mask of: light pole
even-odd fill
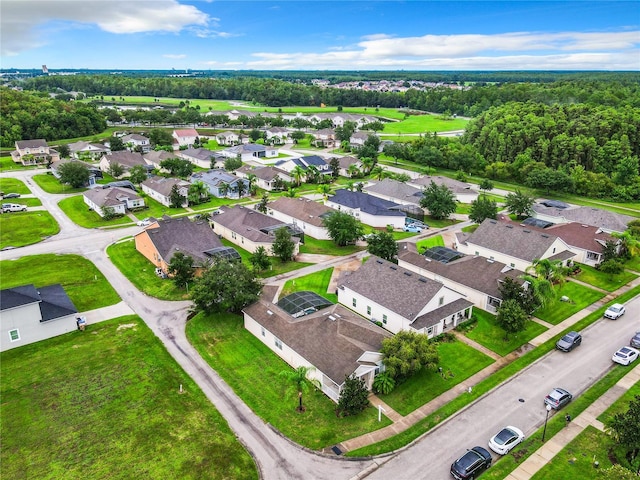
[[[550,410],[551,412],[551,407],[550,405],[546,405],[546,414],[543,432],[542,441],[543,442],[544,442],[546,433],[547,423]]]

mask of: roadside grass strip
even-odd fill
[[[575,276],[576,279],[612,293],[615,290],[637,278],[637,275],[627,271],[613,275],[603,273],[591,266],[580,264],[581,272]]]

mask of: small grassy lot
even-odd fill
[[[34,167],[27,167],[13,161],[10,155],[0,157],[0,172],[6,171],[17,170],[26,170],[36,168]]]
[[[26,205],[28,207],[42,206],[42,202],[38,198],[32,197],[33,198],[19,197],[21,198],[16,198],[8,199],[2,203],[13,203],[22,205]]]
[[[603,293],[589,288],[575,282],[567,281],[560,288],[558,292],[558,297],[550,302],[544,308],[536,310],[534,314],[536,317],[555,325],[600,299],[605,295]],[[563,296],[567,296],[570,300],[569,302],[563,302],[559,299]]]
[[[326,255],[345,256],[363,250],[363,247],[359,247],[354,245],[349,245],[342,247],[338,246],[333,240],[319,240],[306,235],[305,236],[304,244],[300,246],[299,253],[318,254]]]
[[[145,478],[167,478],[258,479],[258,473],[252,458],[237,440],[225,421],[188,375],[178,366],[155,336],[137,316],[129,316],[89,326],[85,333],[75,332],[4,352],[1,356],[3,373],[1,384],[3,420],[2,424],[1,477],[9,479],[50,478],[80,479],[89,478],[125,479],[140,475]],[[179,394],[179,385],[183,385],[183,393]]]
[[[211,316],[198,314],[186,324],[187,337],[203,357],[220,375],[255,413],[294,441],[309,448],[317,450],[386,426],[391,423],[385,416],[381,422],[377,422],[377,410],[371,407],[355,417],[338,418],[335,413],[336,404],[314,387],[302,397],[306,410],[303,414],[296,413],[297,395],[289,397],[286,393],[290,386],[286,379],[280,377],[278,373],[292,368],[243,327],[242,316],[228,314]]]
[[[496,316],[478,308],[474,308],[473,313],[478,320],[474,327],[471,323],[471,329],[465,332],[466,336],[498,354],[504,356],[510,353],[520,347],[546,330],[545,327],[533,321],[528,322],[525,330],[516,334],[510,334],[505,338],[506,334],[504,330],[498,326]]]
[[[458,202],[456,205],[456,209],[455,213],[459,214],[468,215],[471,211],[471,204],[462,203]]]
[[[597,417],[597,419],[606,424],[611,419],[618,413],[624,413],[628,410],[630,401],[634,399],[636,395],[640,395],[640,382],[637,382],[628,389],[628,390],[624,392],[622,396],[611,405],[607,410]]]
[[[184,300],[189,298],[186,290],[178,288],[170,279],[163,279],[155,275],[155,267],[149,260],[136,250],[133,238],[110,245],[107,249],[107,253],[114,264],[139,290],[150,296],[164,300]]]
[[[88,205],[84,203],[82,194],[60,200],[58,204],[63,211],[73,222],[82,227],[87,228],[93,228],[124,225],[129,225],[132,223],[131,219],[127,216],[118,217],[110,220],[106,220],[101,217],[94,211],[90,211]]]
[[[445,246],[443,238],[441,235],[435,235],[437,236],[430,237],[416,242],[416,247],[418,252],[421,253],[425,250],[433,247],[440,246]]]
[[[32,177],[34,182],[38,184],[44,191],[50,194],[66,194],[83,192],[87,190],[87,189],[83,187],[79,188],[73,188],[68,185],[62,183],[55,177],[51,174],[37,174]]]
[[[640,272],[640,256],[635,256],[628,260],[625,264],[625,268],[629,269],[635,272]]]
[[[332,267],[322,271],[288,280],[285,284],[279,298],[284,297],[292,293],[299,291],[312,291],[334,303],[338,303],[338,299],[336,294],[327,292],[328,287],[333,273],[334,268]]]
[[[576,279],[599,288],[610,292],[614,291],[638,277],[629,271],[614,275],[611,275],[603,273],[591,266],[580,264],[581,272],[575,276]]]
[[[473,348],[459,341],[455,340],[448,342],[439,342],[437,347],[440,358],[440,366],[443,370],[443,374],[424,369],[400,384],[388,395],[378,395],[382,400],[403,416],[407,415],[463,381],[492,363],[493,359]]]
[[[30,194],[31,192],[30,190],[21,180],[13,178],[0,178],[0,191],[5,193],[9,193]],[[18,199],[7,199],[6,202],[13,202]],[[14,163],[13,161],[10,162]]]
[[[9,246],[18,247],[37,243],[48,237],[59,233],[60,227],[51,214],[45,211],[34,211],[30,212],[13,212],[4,214],[0,214],[0,248],[4,248]]]
[[[63,286],[67,294],[80,312],[99,308],[115,304],[120,302],[120,298],[103,275],[92,262],[79,255],[66,255],[44,254],[23,257],[17,260],[8,260],[0,261],[0,288],[7,288],[29,284],[34,284],[37,288],[58,283]]]
[[[415,133],[438,132],[456,130],[464,130],[468,121],[463,119],[452,119],[446,120],[441,117],[433,115],[413,115],[398,122],[394,122],[386,123],[382,133],[387,134],[406,134]]]

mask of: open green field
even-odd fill
[[[464,130],[469,120],[459,119],[444,119],[439,116],[426,114],[428,115],[413,115],[398,122],[386,123],[382,133],[389,134],[412,134],[438,132],[456,130]]]
[[[303,414],[296,412],[297,395],[290,396],[286,393],[290,388],[289,382],[278,374],[292,368],[243,327],[242,316],[228,314],[207,316],[199,314],[188,322],[186,328],[187,336],[204,360],[208,362],[255,413],[295,442],[312,449],[317,450],[389,425],[390,421],[385,417],[378,423],[376,409],[370,407],[359,415],[341,418],[335,415],[336,404],[317,389],[312,388],[302,397],[306,410]]]
[[[87,228],[94,228],[111,226],[132,225],[132,221],[128,216],[117,217],[110,220],[106,220],[99,216],[95,211],[89,210],[89,207],[84,202],[82,194],[62,199],[58,204],[63,211],[73,222],[82,227]]]
[[[44,191],[50,194],[64,194],[77,193],[82,192],[88,190],[84,187],[78,188],[73,188],[68,185],[62,183],[56,178],[52,175],[48,174],[37,174],[32,177],[34,182],[38,184]]]
[[[312,291],[334,303],[338,303],[337,295],[334,293],[328,293],[328,288],[333,272],[334,268],[333,267],[311,274],[295,278],[287,281],[284,286],[280,294],[280,299],[292,293],[299,291]]]
[[[439,342],[437,347],[440,360],[439,365],[443,370],[442,376],[439,372],[424,369],[397,386],[389,395],[378,394],[381,399],[399,413],[405,416],[463,381],[492,363],[493,359],[460,341],[455,340],[450,342]]]
[[[636,275],[627,271],[614,275],[606,274],[599,271],[593,267],[584,264],[580,264],[581,272],[575,276],[576,279],[607,291],[610,292],[614,291],[638,277]]]
[[[0,261],[0,288],[2,289],[29,284],[33,284],[37,287],[46,286],[59,283],[64,287],[65,291],[80,312],[91,310],[115,304],[120,302],[120,298],[103,275],[92,262],[81,256],[68,254],[67,255],[43,254],[22,257],[16,260],[6,260]]]
[[[3,374],[0,383],[2,399],[2,441],[0,474],[5,479],[128,479],[132,478],[231,479],[258,479],[258,473],[252,458],[237,440],[225,421],[189,376],[173,360],[157,338],[137,316],[128,316],[88,326],[85,332],[75,332],[4,352],[0,355]]]
[[[0,248],[25,246],[40,242],[44,239],[60,232],[60,228],[58,224],[50,213],[46,211],[32,211],[30,212],[15,212],[0,214]]]
[[[528,321],[524,331],[513,334],[506,335],[505,331],[499,327],[496,320],[496,316],[478,308],[474,308],[473,313],[478,320],[476,325],[472,329],[465,332],[466,336],[498,354],[504,356],[521,347],[529,341],[545,331],[545,327],[533,321]]]
[[[559,323],[585,308],[603,297],[604,293],[589,288],[575,282],[567,281],[560,288],[557,294],[557,298],[549,302],[546,306],[535,311],[534,315],[540,319],[555,325]],[[569,302],[564,302],[559,299],[564,296],[569,298]]]
[[[4,192],[5,194],[10,193],[26,194],[30,194],[32,192],[30,190],[24,182],[18,179],[12,178],[0,178],[0,191]],[[17,199],[10,199],[12,203]]]

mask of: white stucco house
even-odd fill
[[[176,186],[179,194],[185,199],[182,206],[185,207],[189,205],[188,198],[188,190],[192,183],[176,178],[168,178],[157,176],[146,179],[140,184],[141,190],[150,197],[165,206],[170,207],[171,203],[170,197],[174,186]]]
[[[323,224],[323,219],[328,215],[336,211],[320,203],[303,197],[295,198],[285,197],[283,196],[267,204],[267,214],[285,223],[294,225],[302,230],[306,234],[316,239],[327,240],[331,239],[327,229]]]
[[[336,210],[348,213],[358,219],[364,224],[379,228],[384,228],[389,225],[396,229],[404,228],[406,214],[402,209],[402,205],[364,193],[355,191],[353,192],[345,189],[341,189],[336,191],[334,195],[328,198],[325,205]]]
[[[127,210],[144,207],[144,199],[139,196],[133,191],[129,189],[116,187],[104,188],[97,187],[83,193],[83,197],[84,203],[102,217],[105,217],[105,208],[110,208],[117,215],[122,215],[126,214]]]

